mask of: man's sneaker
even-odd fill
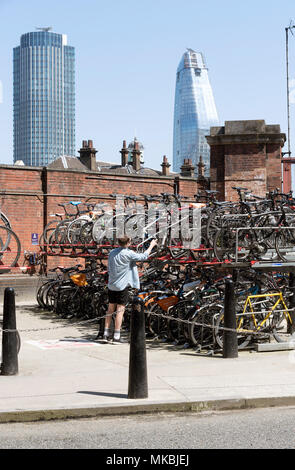
[[[104,335],[102,339],[102,342],[106,344],[106,343],[110,343],[112,341],[110,336],[108,336]]]
[[[129,342],[127,341],[122,338],[116,339],[113,338],[111,342],[113,343],[111,344],[126,344]]]

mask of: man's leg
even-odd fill
[[[110,328],[112,320],[112,315],[116,310],[117,305],[113,303],[109,303],[108,309],[107,311],[107,315],[105,319],[104,335],[104,339],[108,339],[110,336]]]
[[[117,313],[115,319],[115,333],[118,333],[119,331],[119,337],[120,339],[120,334],[123,318],[125,310],[125,305],[121,305],[117,304]]]

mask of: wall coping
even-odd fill
[[[99,176],[110,178],[116,177],[116,179],[136,178],[154,180],[152,179],[163,180],[173,180],[178,177],[181,180],[186,180],[193,181],[197,182],[198,178],[190,177],[183,176],[179,174],[171,175],[159,175],[125,174],[118,174],[115,172],[111,173],[111,172],[84,171],[77,169],[54,169],[45,167],[27,166],[23,166],[4,164],[0,164],[0,169],[6,169],[28,171],[37,171],[42,172],[45,168],[48,173],[54,173],[52,172],[63,173],[76,173],[80,174],[89,175],[99,179]]]
[[[269,133],[265,134],[234,134],[230,135],[226,134],[221,134],[213,136],[206,136],[207,141],[210,146],[215,145],[224,145],[247,144],[274,144],[272,143],[280,144],[281,147],[283,147],[286,141],[286,136],[284,133],[276,134],[272,134]]]

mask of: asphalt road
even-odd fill
[[[29,423],[9,423],[0,425],[0,449],[7,449],[176,449],[295,449],[295,408],[288,407],[226,412],[177,415],[166,414],[111,418],[90,419]]]

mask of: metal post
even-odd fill
[[[147,368],[146,355],[145,330],[145,320],[144,305],[143,300],[137,297],[133,301],[131,317],[130,351],[129,362],[129,374],[128,397],[130,399],[148,398],[148,393]]]
[[[285,27],[286,37],[286,65],[287,85],[287,114],[288,134],[288,153],[289,157],[291,156],[291,152],[290,133],[290,100],[289,96],[290,92],[289,87],[289,63],[288,56],[289,58],[288,43],[288,34],[290,27],[286,28]]]
[[[15,294],[14,289],[10,288],[6,288],[4,294],[3,321],[2,351],[1,375],[14,375],[18,374],[18,338],[16,328],[15,300]]]
[[[234,358],[238,357],[238,349],[236,315],[234,284],[232,280],[227,280],[225,287],[224,313],[224,326],[225,328],[223,332],[223,358]]]
[[[295,274],[294,272],[290,272],[289,279],[289,288],[291,291],[291,295],[289,298],[289,306],[290,310],[289,314],[291,318],[291,324],[289,321],[288,328],[288,333],[293,334],[295,331],[295,310],[291,310],[295,308]]]

